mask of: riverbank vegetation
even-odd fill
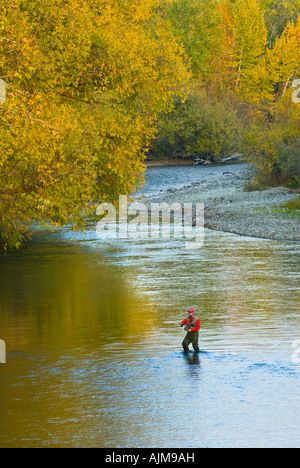
[[[157,0],[122,1],[118,0],[50,0],[46,2],[19,0],[3,0],[0,27],[0,78],[6,82],[6,102],[0,105],[0,223],[1,243],[4,248],[19,246],[29,227],[47,223],[56,226],[71,222],[74,228],[80,228],[86,215],[94,209],[95,200],[114,201],[119,195],[133,191],[142,182],[144,150],[153,139],[157,114],[168,111],[172,94],[184,97],[190,76],[183,59],[183,47],[176,41],[168,24],[156,10]]]
[[[153,157],[162,154],[171,158],[180,155],[185,158],[198,157],[212,161],[220,160],[236,151],[245,155],[256,167],[256,181],[261,185],[287,184],[294,186],[299,185],[300,159],[300,99],[293,85],[297,87],[296,79],[300,77],[300,0],[279,1],[273,0],[165,0],[164,5],[165,15],[171,23],[174,36],[183,44],[190,63],[193,78],[191,93],[187,101],[180,103],[177,99],[175,110],[167,116],[163,115],[159,122],[158,137],[153,148]]]
[[[114,201],[121,194],[132,192],[142,183],[145,157],[192,158],[196,156],[213,162],[236,152],[243,153],[257,168],[256,176],[260,183],[299,185],[300,123],[300,100],[293,84],[300,75],[300,0],[126,0],[50,0],[44,3],[33,0],[3,0],[0,25],[0,78],[6,84],[6,100],[0,104],[0,244],[6,249],[19,246],[32,227],[49,225],[58,226],[71,222],[74,228],[82,228],[85,217],[94,211],[95,200]]]

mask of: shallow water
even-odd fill
[[[0,365],[0,416],[1,424],[0,447],[181,447],[299,447],[300,393],[300,354],[292,346],[300,337],[299,294],[299,244],[253,239],[206,230],[204,248],[197,250],[186,250],[184,240],[102,240],[97,237],[94,225],[87,225],[86,234],[75,234],[66,229],[54,234],[41,234],[21,250],[0,259],[0,338],[6,341],[8,363]],[[201,355],[182,354],[181,343],[185,333],[176,323],[186,317],[186,308],[195,307],[201,319]],[[171,176],[180,180],[179,168],[170,168],[165,189]],[[157,190],[152,177],[151,187],[149,192]],[[153,168],[153,175],[157,176],[161,168]]]

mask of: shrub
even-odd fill
[[[203,94],[193,94],[184,102],[177,100],[171,113],[161,115],[158,124],[158,130],[157,137],[152,149],[152,155],[157,157],[162,156],[171,158],[176,157],[191,158],[196,156],[206,160],[217,161],[223,158],[241,150],[242,135],[243,133],[242,124],[235,110],[228,104],[213,101]]]

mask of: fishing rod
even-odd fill
[[[181,320],[175,321],[177,320],[171,320],[169,321],[165,321],[164,324],[175,324],[181,326],[182,326]]]

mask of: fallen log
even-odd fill
[[[242,158],[242,155],[238,153],[234,153],[233,155],[228,157],[224,159],[222,159],[222,162],[225,162],[238,160]]]

